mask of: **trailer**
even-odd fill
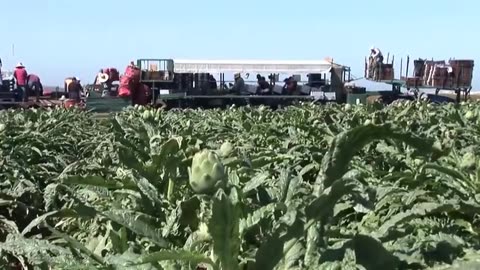
[[[68,98],[68,94],[66,90],[66,83],[64,88],[56,87],[55,90],[48,93],[41,93],[32,89],[27,89],[28,93],[28,101],[21,100],[19,91],[16,87],[15,81],[13,77],[13,72],[2,72],[2,84],[0,87],[0,109],[31,108],[60,107],[72,107],[71,101]],[[74,105],[76,106],[83,107],[84,101],[79,104]]]
[[[272,106],[287,105],[300,101],[335,102],[345,102],[344,83],[350,80],[350,68],[335,63],[331,60],[301,61],[243,60],[216,60],[152,59],[138,59],[136,65],[140,71],[140,83],[148,86],[152,92],[148,103],[152,106],[161,106],[175,108],[193,108],[197,107],[208,108],[220,108],[232,105],[267,105]],[[87,109],[95,111],[117,111],[128,105],[132,105],[132,101],[120,98],[115,91],[101,92],[90,86],[86,104]],[[248,86],[248,94],[240,95],[232,93],[230,85],[232,81],[228,76],[237,73],[241,74]],[[256,81],[249,80],[257,74],[266,75],[272,93],[263,95],[256,92]],[[286,95],[282,93],[282,77],[294,77],[299,85],[295,95]],[[330,99],[324,98],[331,95]]]
[[[388,84],[392,87],[389,95],[391,100],[406,98],[400,89],[406,89],[414,98],[418,98],[423,91],[434,91],[435,94],[423,94],[432,100],[436,100],[446,102],[453,102],[448,98],[439,96],[440,91],[450,91],[456,94],[456,102],[466,101],[470,94],[472,87],[474,60],[459,60],[451,59],[447,61],[443,60],[439,61],[422,59],[414,60],[414,67],[410,70],[410,57],[406,56],[405,71],[403,69],[403,59],[401,59],[400,66],[400,75],[398,80],[394,75],[394,60],[390,63],[382,64],[377,71],[378,76],[372,76],[371,64],[365,59],[365,76],[367,80]]]

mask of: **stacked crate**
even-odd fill
[[[438,88],[469,88],[472,84],[474,60],[450,60],[447,65],[445,61],[425,61],[425,71],[423,75],[423,85]]]
[[[448,75],[448,67],[446,66],[442,66],[438,65],[433,68],[432,77],[430,81],[430,85],[433,87],[439,88],[443,88],[447,87],[452,84],[451,83],[450,77]]]
[[[445,61],[425,61],[425,70],[423,78],[423,85],[427,86],[431,86],[433,87],[435,83],[434,82],[438,83],[441,79],[438,74],[441,74],[441,70],[436,70],[439,68],[445,66]]]
[[[393,65],[391,64],[382,64],[381,71],[381,76],[380,80],[393,80],[394,78],[394,72]]]
[[[453,79],[452,77],[453,83],[456,88],[468,88],[471,86],[473,77],[473,73],[474,61],[472,60],[450,60],[449,63],[453,70]]]
[[[406,86],[409,87],[421,87],[422,85],[422,78],[417,76],[415,77],[401,77],[401,80],[406,82]]]

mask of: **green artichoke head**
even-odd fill
[[[475,169],[476,162],[476,158],[474,153],[470,152],[468,152],[464,154],[461,161],[460,166],[461,169]]]
[[[233,151],[233,147],[234,148],[232,143],[228,141],[225,141],[221,146],[219,150],[219,154],[224,157],[226,157],[230,155]]]
[[[214,192],[218,188],[224,184],[226,180],[226,175],[224,167],[220,160],[215,152],[208,150],[202,150],[194,155],[191,168],[189,168],[189,181],[190,185],[195,192],[199,194],[209,194]]]

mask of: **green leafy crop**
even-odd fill
[[[478,251],[480,244],[480,162],[480,105],[475,103],[438,105],[415,102],[407,102],[387,107],[301,104],[276,110],[265,107],[233,107],[222,110],[154,110],[143,107],[132,108],[100,120],[92,113],[64,109],[9,111],[0,111],[0,269],[213,269],[217,270],[344,269],[475,269],[480,267]]]

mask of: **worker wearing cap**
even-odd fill
[[[232,92],[233,92],[240,95],[244,93],[245,93],[246,87],[245,83],[243,79],[240,74],[241,73],[238,73],[234,74],[234,80],[235,80],[234,84],[232,88]]]
[[[370,54],[370,64],[374,78],[377,79],[379,78],[379,73],[378,75],[381,66],[383,63],[384,58],[382,53],[379,49],[374,46],[373,45],[370,49],[371,53]]]
[[[20,93],[20,99],[24,101],[24,102],[28,101],[27,84],[27,80],[28,74],[23,64],[21,62],[16,65],[13,75],[15,79],[17,84],[17,88]]]

